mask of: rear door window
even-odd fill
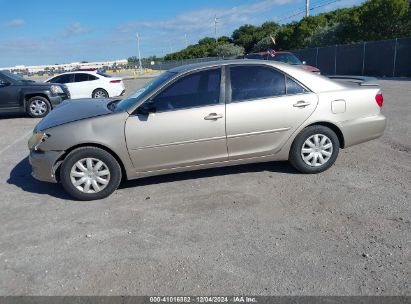
[[[271,97],[286,95],[285,75],[272,68],[261,66],[245,65],[243,66],[236,66],[230,67],[231,91],[231,102],[237,102],[247,100],[266,98]]]
[[[89,74],[81,73],[77,73],[75,74],[75,78],[74,82],[81,82],[88,81],[89,79]]]

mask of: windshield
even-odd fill
[[[126,110],[136,102],[142,98],[149,95],[151,93],[160,86],[177,74],[172,72],[167,71],[163,73],[149,82],[132,94],[132,95],[125,99],[119,102],[116,107],[115,110],[117,112],[125,111]]]
[[[303,64],[302,63],[295,55],[291,54],[276,54],[275,56],[270,58],[271,60],[278,61],[290,64],[299,65]]]
[[[26,81],[29,79],[26,79],[18,75],[11,73],[7,71],[0,71],[3,75],[13,80],[18,81]]]

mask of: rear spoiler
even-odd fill
[[[363,76],[355,76],[337,75],[329,75],[327,77],[333,80],[338,81],[342,81],[347,82],[356,83],[361,86],[380,86],[377,82],[377,78],[373,77]]]

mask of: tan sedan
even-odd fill
[[[304,173],[318,173],[330,168],[336,160],[340,148],[344,148],[379,137],[384,133],[386,119],[380,112],[384,100],[378,86],[343,83],[339,83],[325,77],[283,63],[246,60],[235,60],[204,63],[176,68],[164,73],[147,84],[125,100],[98,100],[66,101],[51,112],[37,125],[29,142],[32,175],[39,180],[50,182],[61,182],[65,190],[74,197],[81,200],[101,199],[115,191],[122,180],[169,173],[230,165],[281,160],[289,160],[296,169]]]

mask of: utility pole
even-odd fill
[[[217,25],[219,17],[218,19],[216,15],[215,14],[214,23],[214,30],[215,40],[217,44]]]
[[[309,15],[310,8],[309,5],[310,7],[309,1],[310,0],[306,0],[306,17],[310,16]]]
[[[137,39],[138,53],[138,57],[139,65],[138,69],[141,74],[143,70],[141,60],[140,44],[140,37],[138,33],[136,35]]]
[[[188,45],[188,41],[187,34],[184,35],[185,42],[185,46],[187,49]]]

